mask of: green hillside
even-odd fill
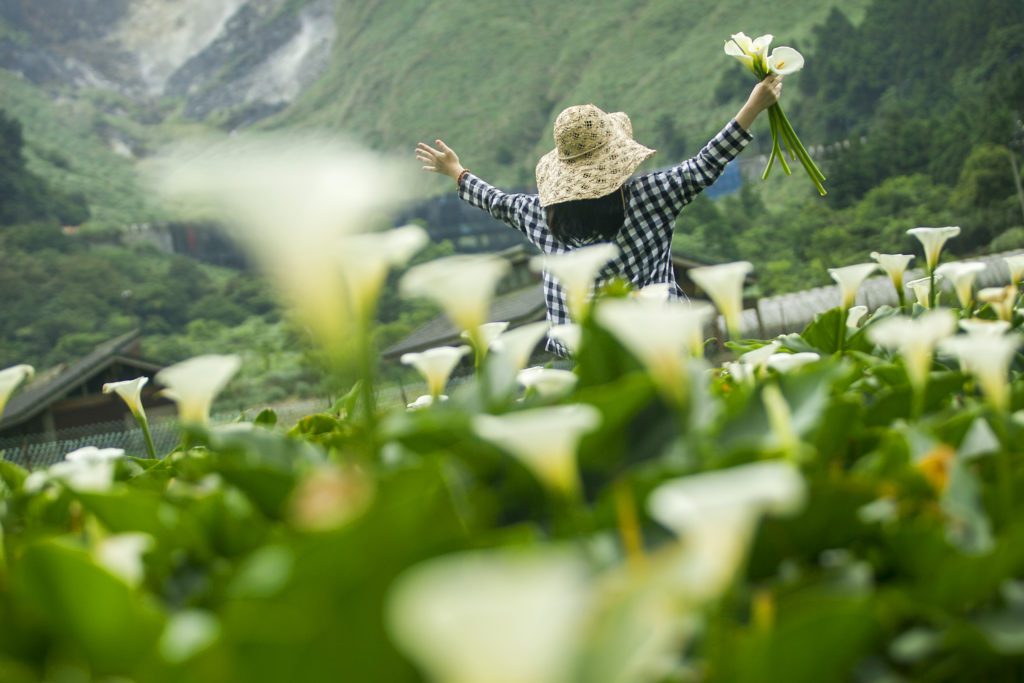
[[[586,4],[533,2],[515,3],[418,0],[402,3],[402,11],[385,2],[343,3],[339,9],[336,57],[331,70],[301,100],[274,121],[274,125],[315,125],[349,130],[382,147],[406,150],[418,140],[442,137],[459,152],[467,166],[499,183],[518,184],[532,182],[535,160],[550,147],[552,120],[564,106],[591,101],[608,110],[630,112],[637,138],[666,152],[694,151],[738,109],[745,93],[736,86],[747,74],[721,51],[724,38],[737,31],[776,34],[778,44],[800,45],[836,4],[856,23],[861,19],[868,0],[829,2],[750,3],[739,0],[725,0],[713,4],[662,0],[634,3],[599,0]],[[655,157],[652,163],[665,163],[665,156]]]

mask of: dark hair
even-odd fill
[[[620,187],[613,192],[598,198],[566,201],[547,206],[545,210],[547,224],[553,235],[558,241],[571,246],[579,246],[598,241],[611,241],[625,222],[624,198]]]

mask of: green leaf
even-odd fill
[[[29,472],[15,463],[0,458],[0,480],[12,491],[16,491],[20,490]]]
[[[270,428],[275,426],[279,420],[277,414],[273,409],[265,408],[255,417],[254,424],[258,426]]]
[[[845,334],[846,328],[845,323],[846,311],[837,307],[817,315],[814,319],[799,335],[803,340],[815,350],[824,354],[832,354],[839,350],[839,339],[840,329]]]

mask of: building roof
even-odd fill
[[[30,419],[46,409],[50,405],[66,396],[76,387],[115,363],[121,363],[137,367],[144,372],[156,372],[161,366],[131,355],[131,348],[137,343],[141,332],[136,329],[98,345],[92,352],[71,364],[61,365],[40,374],[37,379],[13,395],[0,419],[0,432]]]

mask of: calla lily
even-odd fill
[[[974,318],[959,321],[959,327],[971,336],[1000,336],[1010,330],[1011,325],[1008,321],[1002,320],[989,320]]]
[[[755,58],[763,63],[767,58],[769,48],[774,36],[771,34],[764,34],[756,38],[751,42],[750,51]]]
[[[724,48],[725,54],[734,57],[746,66],[749,70],[754,71],[754,59],[752,55],[753,41],[747,36],[743,32],[732,35],[724,44]]]
[[[349,305],[346,270],[338,265],[338,239],[343,235],[366,231],[409,195],[411,184],[406,182],[402,166],[368,151],[319,136],[279,135],[275,138],[244,133],[219,142],[180,147],[150,162],[151,176],[160,193],[177,203],[176,209],[191,218],[212,219],[224,224],[251,257],[269,276],[285,303],[325,348],[336,353],[350,337],[354,315]]]
[[[504,332],[492,343],[491,347],[500,357],[505,358],[513,370],[517,371],[526,366],[534,350],[550,328],[546,321],[533,322]]]
[[[98,563],[130,585],[135,586],[140,584],[144,576],[143,555],[155,546],[154,540],[151,535],[144,533],[123,533],[109,536],[99,542],[93,552]]]
[[[535,390],[540,396],[548,398],[565,395],[573,389],[577,383],[578,377],[572,372],[567,370],[543,368],[538,366],[525,369],[518,373],[517,380],[524,388]]]
[[[156,381],[168,388],[164,394],[176,402],[178,406],[179,419],[184,423],[205,425],[209,420],[210,410],[214,400],[240,368],[241,358],[237,355],[210,355],[194,357],[164,369],[157,373]]]
[[[631,296],[642,299],[648,299],[663,302],[669,300],[673,286],[669,283],[653,283],[631,293]]]
[[[850,308],[847,315],[846,325],[849,330],[856,330],[859,326],[860,321],[868,312],[867,306],[859,305]]]
[[[610,261],[617,257],[620,252],[618,247],[611,243],[601,243],[558,254],[533,257],[530,263],[534,270],[542,269],[555,277],[565,294],[567,305],[571,316],[578,321],[584,318],[589,309],[588,300],[596,278],[601,269]]]
[[[421,297],[429,299],[440,305],[453,323],[474,336],[486,321],[497,284],[509,270],[508,261],[490,256],[455,255],[415,266],[409,269],[400,282],[400,290],[405,297]],[[474,339],[475,348],[481,349],[482,340]]]
[[[686,391],[685,369],[687,361],[687,346],[691,341],[695,330],[701,331],[709,309],[696,308],[680,302],[658,302],[620,299],[608,301],[599,306],[595,314],[600,325],[617,337],[646,367],[654,381],[668,397],[678,402],[684,399]]]
[[[470,350],[467,346],[452,347],[448,346],[441,346],[417,353],[407,353],[402,355],[400,360],[404,364],[414,366],[425,379],[429,395],[436,398],[442,394],[451,374],[460,361]]]
[[[753,265],[746,261],[694,268],[688,272],[690,277],[712,300],[724,318],[730,334],[734,339],[740,337],[740,325],[742,310],[742,293],[744,280],[753,269]]]
[[[681,566],[678,578],[692,598],[701,601],[717,597],[728,587],[745,555],[756,523],[763,514],[789,515],[802,508],[806,494],[806,485],[798,469],[786,461],[765,461],[669,480],[656,488],[648,500],[648,511],[655,520],[681,537],[686,549],[686,564]]]
[[[435,403],[435,398],[428,394],[420,396],[412,402],[406,405],[408,410],[416,410],[428,407]],[[449,399],[447,395],[442,394],[437,397],[437,402],[442,402]]]
[[[871,325],[867,331],[869,339],[875,344],[881,347],[898,351],[904,360],[908,376],[913,387],[919,392],[923,392],[931,366],[933,353],[936,344],[953,334],[956,329],[956,318],[950,310],[942,308],[929,311],[914,319],[902,316],[889,317]]]
[[[977,275],[986,270],[987,266],[980,262],[953,262],[940,265],[935,272],[951,281],[962,309],[968,315],[973,302],[973,286]]]
[[[532,409],[498,416],[480,415],[473,418],[473,429],[480,437],[493,443],[517,458],[533,472],[541,482],[553,491],[570,496],[578,495],[579,482],[576,464],[576,449],[583,436],[600,426],[602,415],[597,409],[587,404],[571,405]]]
[[[838,268],[830,268],[828,271],[833,280],[839,283],[842,301],[841,306],[844,310],[854,305],[858,289],[867,277],[877,271],[878,263],[864,263]]]
[[[820,358],[819,353],[809,352],[800,352],[798,353],[777,353],[772,355],[767,358],[765,365],[769,368],[783,374],[787,373],[811,363],[817,362]]]
[[[953,226],[935,228],[929,227],[918,227],[907,230],[907,234],[914,235],[921,243],[925,252],[927,269],[929,273],[935,270],[938,264],[942,248],[947,240],[960,234],[960,227]]]
[[[509,322],[490,322],[480,326],[477,330],[475,335],[471,335],[469,331],[464,331],[460,334],[461,338],[471,341],[475,338],[480,340],[482,349],[489,349],[496,339],[509,327]]]
[[[390,595],[387,613],[389,630],[399,648],[426,672],[430,680],[447,683],[558,683],[569,680],[590,604],[590,588],[586,563],[568,551],[503,549],[450,554],[415,566],[397,579]]]
[[[738,361],[744,364],[751,366],[756,369],[760,369],[764,367],[769,357],[776,353],[781,346],[781,342],[774,340],[769,343],[759,348],[745,353],[738,357]]]
[[[339,245],[340,267],[352,312],[363,325],[368,324],[373,316],[376,305],[389,268],[403,266],[430,241],[425,229],[415,225],[407,225],[402,227],[382,232],[348,235],[341,238]]]
[[[904,302],[904,274],[914,256],[902,254],[884,254],[877,252],[872,252],[871,256],[881,267],[889,277],[895,287],[901,307]]]
[[[978,297],[979,301],[989,304],[996,313],[999,319],[1012,323],[1017,293],[1017,289],[1015,285],[1009,285],[1005,287],[985,288],[978,292]]]
[[[548,336],[562,344],[572,355],[578,353],[582,335],[582,329],[580,325],[573,323],[569,323],[552,326],[548,332]]]
[[[48,478],[60,481],[73,490],[83,492],[103,492],[112,487],[115,461],[124,457],[125,450],[114,448],[99,449],[91,446],[78,449],[67,454],[64,460],[49,467],[47,471]]]
[[[737,361],[730,361],[723,363],[722,368],[733,380],[739,383],[746,383],[753,382],[756,377],[756,366]]]
[[[918,304],[925,308],[932,308],[931,294],[933,277],[936,284],[942,280],[942,276],[934,272],[932,277],[927,277],[914,280],[907,283],[905,286],[913,291]]]
[[[787,46],[779,46],[773,50],[771,55],[767,59],[767,66],[769,71],[781,75],[788,75],[801,70],[804,65],[804,57],[796,50]]]
[[[940,350],[957,358],[962,370],[976,378],[987,400],[999,411],[1007,411],[1010,404],[1010,387],[1008,377],[1010,364],[1023,339],[1020,334],[1012,333],[999,336],[980,336],[962,335],[943,340],[940,346]]]
[[[103,384],[102,390],[103,394],[116,393],[126,404],[143,432],[149,454],[152,459],[156,457],[155,447],[153,443],[141,398],[142,387],[148,382],[148,377],[140,377],[133,380],[123,381]]]
[[[0,370],[0,417],[2,417],[5,407],[10,397],[17,388],[21,384],[32,379],[34,375],[34,368],[26,364],[20,364]]]
[[[1024,253],[1002,257],[1009,271],[1011,284],[1018,286],[1024,281]]]

